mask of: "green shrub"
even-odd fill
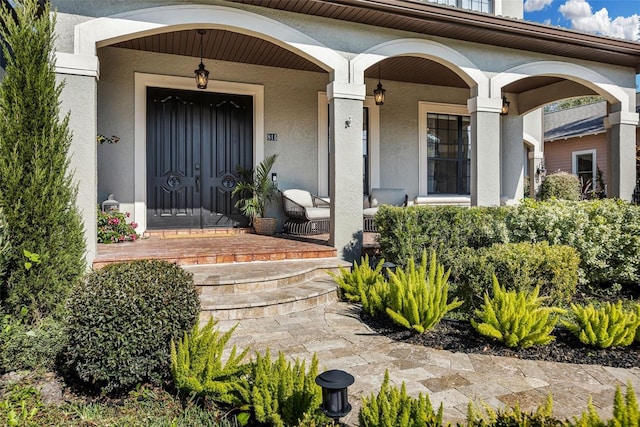
[[[40,392],[32,386],[26,385],[14,384],[7,387],[3,391],[2,400],[0,400],[0,420],[4,420],[4,426],[33,426],[38,425],[35,421],[36,416],[43,406]]]
[[[635,427],[640,426],[640,412],[633,387],[629,381],[625,396],[623,397],[620,386],[617,386],[614,401],[613,418],[607,422],[603,422],[597,412],[592,402],[591,396],[589,399],[587,411],[582,414],[580,418],[575,418],[573,422],[568,422],[567,425],[571,427],[604,427],[608,426],[615,427]]]
[[[475,410],[471,401],[468,407],[467,422],[467,427],[558,427],[564,424],[552,416],[553,406],[553,401],[551,396],[549,395],[545,404],[538,407],[534,412],[522,411],[518,404],[513,408],[508,408],[495,410],[487,405],[484,406],[484,413]]]
[[[126,241],[135,241],[139,236],[135,230],[138,225],[134,222],[130,223],[126,221],[130,216],[128,212],[124,213],[117,211],[104,212],[98,205],[97,214],[97,243],[118,243]]]
[[[582,186],[578,177],[575,175],[564,172],[556,172],[545,177],[540,187],[540,196],[541,200],[548,200],[552,198],[563,200],[567,200],[576,201],[580,200]]]
[[[640,319],[635,311],[625,311],[622,306],[622,301],[618,301],[617,305],[608,302],[603,306],[598,309],[594,308],[593,303],[586,306],[571,304],[571,308],[575,318],[572,322],[563,320],[561,323],[575,335],[577,336],[582,343],[601,348],[608,348],[614,346],[628,346],[632,344],[636,336],[636,332],[640,324]]]
[[[170,342],[192,328],[198,317],[200,305],[191,274],[174,264],[157,260],[142,260],[110,265],[92,273],[75,289],[69,299],[69,343],[67,349],[68,365],[79,379],[107,393],[125,391],[140,383],[149,382],[156,384],[170,377]]]
[[[264,357],[257,353],[252,373],[251,403],[255,420],[259,423],[263,423],[275,427],[292,427],[298,425],[298,421],[304,419],[306,414],[318,411],[322,400],[321,388],[314,382],[318,372],[318,361],[315,353],[308,371],[304,361],[296,360],[293,366],[285,360],[284,354],[280,352],[277,360],[272,362],[268,349]]]
[[[378,282],[384,279],[381,273],[384,259],[380,259],[375,268],[371,268],[368,255],[365,255],[361,260],[360,264],[354,262],[351,272],[343,267],[339,267],[340,273],[336,274],[332,272],[329,273],[339,286],[343,295],[348,301],[355,302],[361,302],[361,293],[366,291],[369,287],[374,285]]]
[[[466,247],[477,248],[488,246],[495,243],[503,243],[508,241],[508,234],[505,223],[505,216],[510,208],[498,207],[476,207],[472,208],[437,206],[413,206],[401,208],[382,205],[376,215],[376,226],[380,234],[379,241],[383,257],[401,267],[406,266],[409,259],[419,262],[423,250],[434,251],[439,254],[441,262],[448,266],[449,257],[455,257],[459,250]]]
[[[429,269],[427,273],[427,255],[425,250],[422,255],[421,264],[417,270],[413,259],[409,259],[408,265],[405,270],[399,269],[395,272],[389,271],[389,287],[386,311],[387,315],[395,322],[409,329],[422,333],[436,325],[446,313],[460,306],[462,301],[455,300],[448,304],[448,283],[449,271],[445,272],[444,267],[436,262],[436,254],[432,252],[429,262]]]
[[[561,201],[539,202],[527,200],[512,209],[506,217],[507,226],[510,231],[511,242],[538,242],[546,240],[552,245],[567,245],[577,250],[580,258],[579,283],[606,283],[637,284],[640,280],[640,206],[635,206],[623,201],[609,199],[575,202]]]
[[[23,308],[19,316],[5,315],[0,318],[0,372],[7,372],[21,370],[45,369],[50,370],[55,367],[57,357],[63,349],[67,341],[67,335],[65,326],[61,321],[52,317],[48,317],[35,322],[29,323],[27,309]]]
[[[496,244],[489,247],[475,250],[469,248],[462,250],[452,264],[452,278],[455,283],[454,294],[465,301],[466,309],[471,312],[481,303],[485,290],[491,285],[494,274],[500,283],[509,284],[507,290],[530,291],[539,286],[541,295],[549,298],[552,304],[568,303],[575,294],[578,280],[578,268],[580,261],[575,249],[561,245],[550,246],[547,241],[536,243],[518,243]]]
[[[412,258],[418,262],[423,250],[435,250],[443,264],[452,268],[454,284],[456,277],[455,263],[459,261],[465,248],[479,249],[496,243],[547,242],[552,246],[565,245],[574,248],[580,257],[579,284],[619,283],[637,285],[640,281],[640,207],[618,200],[608,199],[574,202],[556,200],[544,202],[526,199],[516,206],[502,207],[475,207],[469,208],[449,207],[412,206],[407,208],[381,207],[376,216],[381,248],[384,258],[400,266],[405,266],[408,259]]]
[[[69,115],[60,113],[60,98],[62,83],[56,80],[54,47],[55,14],[51,11],[50,2],[43,2],[44,10],[37,12],[40,2],[33,0],[20,1],[20,7],[2,9],[1,16],[0,37],[7,64],[0,86],[0,109],[3,119],[0,124],[0,202],[11,237],[11,249],[7,258],[6,307],[11,314],[18,314],[22,307],[28,307],[30,322],[52,315],[64,302],[69,291],[85,271],[85,247],[82,220],[76,204],[77,186],[68,162],[72,137],[68,127]],[[39,255],[42,262],[35,268],[27,269],[23,266],[25,250]]]
[[[0,283],[5,283],[6,278],[7,274],[7,267],[9,258],[11,254],[11,250],[10,237],[9,231],[4,215],[2,208],[0,206]],[[4,289],[0,288],[0,297],[5,293]]]
[[[403,382],[400,390],[389,385],[389,374],[387,370],[380,390],[376,397],[373,393],[368,397],[364,396],[358,416],[360,427],[409,427],[442,426],[443,406],[440,405],[438,412],[434,412],[428,395],[419,394],[418,399],[408,396],[404,382]]]
[[[563,313],[564,310],[548,307],[542,307],[542,298],[538,296],[539,289],[537,287],[531,292],[519,291],[506,291],[493,276],[493,298],[485,292],[484,303],[481,309],[474,311],[479,321],[472,319],[471,324],[480,334],[497,340],[509,347],[519,347],[526,348],[536,345],[544,345],[554,340],[554,336],[550,335],[553,330],[558,319],[558,314]]]
[[[226,357],[223,365],[223,352],[236,327],[222,334],[215,327],[218,322],[210,318],[209,322],[201,329],[196,323],[190,333],[185,333],[182,339],[177,342],[171,341],[171,371],[175,385],[179,392],[186,396],[193,396],[204,397],[216,404],[224,404],[238,407],[249,401],[249,393],[246,375],[250,368],[250,364],[243,364],[242,361],[248,352],[248,348],[238,354],[235,345]]]

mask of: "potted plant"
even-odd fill
[[[274,200],[277,196],[277,189],[271,180],[269,175],[278,154],[274,155],[267,157],[257,166],[256,170],[245,170],[239,167],[238,174],[244,178],[238,181],[232,191],[232,196],[241,196],[235,205],[244,215],[248,217],[257,234],[270,235],[274,234],[276,225],[276,218],[265,218],[266,204]]]

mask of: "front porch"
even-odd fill
[[[144,238],[135,241],[116,244],[99,244],[96,258],[93,263],[93,268],[99,268],[111,263],[143,259],[161,259],[181,265],[193,265],[287,260],[298,259],[329,258],[337,256],[337,250],[329,245],[329,234],[296,237],[279,234],[272,236],[263,236],[254,234],[248,229],[221,229],[199,230],[167,230],[146,232]],[[376,239],[377,233],[363,233],[363,253],[374,253],[380,249]]]

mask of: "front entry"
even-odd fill
[[[149,87],[147,91],[147,223],[149,229],[227,227],[244,226],[247,221],[234,206],[236,200],[231,197],[231,192],[238,178],[237,166],[250,170],[253,160],[253,98],[249,96],[217,93],[187,91]]]

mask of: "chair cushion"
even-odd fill
[[[330,209],[327,207],[306,207],[305,210],[306,215],[309,220],[313,220],[328,219],[330,218]]]
[[[367,218],[373,218],[377,212],[378,208],[379,207],[374,207],[372,208],[367,208],[363,210],[363,216]]]
[[[310,208],[314,206],[313,201],[311,194],[307,190],[294,189],[291,189],[283,191],[283,195],[293,201],[306,208]]]
[[[370,195],[370,207],[374,208],[383,204],[398,206],[403,206],[405,202],[406,198],[406,190],[399,188],[372,188]]]

